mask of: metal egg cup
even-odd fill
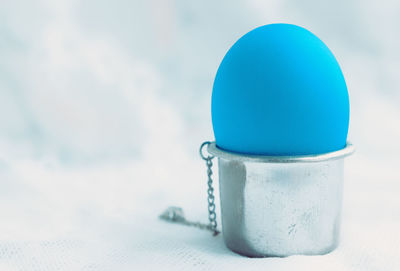
[[[218,158],[222,229],[224,240],[227,247],[237,253],[251,257],[264,257],[273,256],[282,257],[299,254],[308,255],[317,255],[329,253],[337,247],[339,241],[341,218],[344,162],[343,158],[353,153],[354,149],[351,143],[347,143],[346,147],[338,151],[318,155],[296,156],[271,156],[245,155],[226,151],[218,148],[214,142],[208,145],[208,152]]]

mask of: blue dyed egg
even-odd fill
[[[345,148],[349,119],[349,99],[345,80],[338,63],[329,48],[317,37],[306,29],[291,24],[271,24],[256,28],[242,37],[233,45],[225,56],[217,72],[213,86],[212,101],[212,122],[217,146],[225,150],[247,154],[272,155],[304,155],[325,153]]]

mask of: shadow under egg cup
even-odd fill
[[[337,247],[339,241],[341,218],[342,198],[344,171],[344,158],[354,152],[354,148],[351,143],[347,143],[346,147],[337,151],[318,155],[296,156],[269,156],[247,155],[229,152],[221,149],[213,142],[208,147],[208,152],[218,158],[221,207],[222,230],[226,246],[234,252],[251,257],[266,257],[273,256],[282,257],[299,254],[308,255],[319,255],[329,253]]]

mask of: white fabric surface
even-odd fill
[[[338,249],[325,256],[295,256],[284,258],[251,259],[237,255],[226,248],[221,235],[214,237],[208,232],[189,227],[166,223],[156,218],[170,204],[178,204],[184,207],[189,219],[206,221],[205,176],[203,161],[197,159],[198,168],[188,177],[178,173],[176,183],[187,183],[179,186],[166,183],[150,191],[132,181],[138,176],[145,183],[155,180],[150,170],[147,177],[136,175],[136,171],[130,167],[88,170],[62,170],[42,163],[28,164],[14,169],[24,175],[14,179],[12,172],[1,175],[1,181],[8,180],[8,191],[3,190],[1,212],[3,219],[1,224],[2,240],[0,244],[0,270],[187,270],[377,270],[399,270],[400,235],[398,231],[400,225],[398,187],[399,176],[396,163],[365,159],[359,154],[347,159],[342,240]],[[20,188],[30,182],[30,187]],[[189,183],[194,180],[202,185]],[[37,169],[32,175],[32,167]],[[3,195],[10,195],[8,199]]]
[[[400,76],[399,1],[297,1],[293,0],[191,1],[157,0],[148,1],[50,0],[24,1],[0,1],[0,270],[236,270],[400,270],[400,174],[399,163],[400,143]],[[322,256],[294,256],[286,258],[251,259],[237,255],[225,247],[221,236],[213,237],[207,232],[160,221],[157,216],[170,205],[182,206],[190,220],[207,221],[205,165],[197,153],[201,141],[213,139],[210,114],[210,101],[213,78],[223,56],[236,39],[254,27],[273,22],[288,22],[304,26],[322,38],[334,52],[343,70],[349,89],[351,105],[350,138],[358,152],[346,160],[346,168],[341,245],[335,252]]]

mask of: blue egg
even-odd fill
[[[271,155],[300,155],[319,154],[338,150],[346,147],[349,119],[349,99],[346,83],[338,63],[329,48],[316,36],[304,28],[288,24],[271,24],[256,28],[243,36],[228,51],[218,69],[213,86],[212,101],[212,122],[217,146],[226,150],[246,154]]]

